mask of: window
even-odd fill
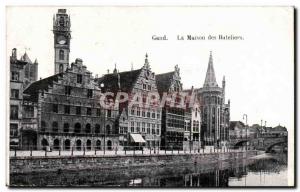
[[[147,86],[146,84],[143,84],[143,89],[146,90]]]
[[[137,108],[137,116],[140,116],[140,108]]]
[[[91,115],[92,112],[90,111],[92,111],[91,108],[87,108],[87,115]]]
[[[81,74],[77,74],[77,83],[82,83],[82,75]]]
[[[65,132],[69,132],[69,124],[68,123],[64,123],[63,130]]]
[[[148,90],[151,91],[151,85],[148,85]]]
[[[85,129],[86,133],[91,133],[91,126],[88,122],[88,124],[86,124],[86,131]]]
[[[107,117],[111,117],[111,110],[108,110],[107,113]]]
[[[150,134],[150,123],[147,123],[147,134]]]
[[[137,122],[137,126],[136,131],[138,134],[140,131],[140,122]]]
[[[11,89],[11,98],[13,98],[18,99],[19,97],[19,90],[17,89]]]
[[[124,131],[123,127],[120,127],[119,133],[122,134],[124,133]]]
[[[60,64],[59,67],[59,73],[62,73],[63,71],[63,64]]]
[[[146,115],[144,110],[142,110],[142,117],[146,117],[144,116]]]
[[[160,112],[157,112],[157,119],[160,119]]]
[[[147,113],[147,117],[150,118],[150,112],[148,111]]]
[[[155,124],[152,124],[152,133],[154,136],[155,132]]]
[[[156,115],[154,111],[152,113],[152,118],[154,118],[155,120]]]
[[[11,74],[11,80],[16,81],[20,80],[19,79],[19,72],[14,72],[14,70]]]
[[[23,117],[26,118],[30,118],[34,117],[34,108],[35,107],[26,105],[22,108],[24,109]]]
[[[88,89],[87,92],[87,96],[88,98],[92,98],[93,96],[93,90],[92,89]]]
[[[11,105],[10,108],[10,119],[18,119],[18,106],[16,105]]]
[[[134,133],[134,122],[131,122],[131,133]]]
[[[95,133],[99,134],[100,132],[100,126],[101,125],[97,124],[95,126]]]
[[[58,123],[57,122],[53,122],[52,124],[52,128],[53,132],[58,132]]]
[[[81,131],[81,124],[80,123],[76,123],[75,126],[74,132],[76,133],[80,133]]]
[[[64,50],[59,50],[59,60],[64,60]]]
[[[70,114],[70,106],[69,105],[65,105],[64,108],[64,113],[66,114]]]
[[[71,86],[65,86],[65,95],[71,95]]]
[[[76,115],[81,115],[81,107],[80,106],[76,106]]]
[[[131,110],[131,115],[135,115],[135,111],[133,107]]]
[[[18,124],[10,124],[10,135],[11,137],[15,137],[18,136]]]
[[[54,113],[58,113],[58,104],[53,104],[52,109],[52,110]]]
[[[145,129],[145,122],[142,122],[142,132],[145,133],[146,132]]]
[[[99,116],[101,115],[101,112],[99,108],[97,108],[96,111],[96,115]]]

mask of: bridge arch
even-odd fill
[[[274,146],[282,144],[287,144],[287,141],[281,141],[273,143],[267,147],[266,148],[265,152],[267,153],[271,152],[271,150]]]

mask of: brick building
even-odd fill
[[[161,107],[154,103],[145,104],[149,93],[158,95],[157,90],[155,74],[150,67],[147,54],[146,55],[145,62],[142,68],[135,70],[120,72],[115,68],[113,73],[107,74],[102,77],[97,79],[98,84],[103,92],[104,93],[110,92],[114,94],[112,98],[115,102],[118,112],[117,124],[119,125],[118,133],[121,135],[119,140],[121,145],[126,147],[135,146],[143,146],[147,148],[159,148],[161,137]],[[128,101],[123,103],[116,101],[116,95],[121,92],[129,94],[129,98]],[[136,103],[131,105],[130,103]],[[142,105],[136,104],[141,103]]]

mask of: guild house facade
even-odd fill
[[[17,50],[13,48],[10,61],[10,147],[27,150],[32,149],[69,150],[121,150],[125,148],[133,149],[131,147],[162,149],[196,149],[202,146],[202,140],[207,144],[212,141],[225,141],[227,137],[226,128],[229,117],[229,104],[224,104],[225,90],[225,80],[221,89],[216,84],[212,63],[212,56],[210,56],[209,67],[203,88],[183,91],[179,67],[175,66],[174,71],[157,75],[151,69],[147,53],[141,69],[120,72],[115,68],[112,73],[107,73],[101,77],[95,76],[89,71],[83,61],[79,58],[70,64],[69,60],[71,37],[71,20],[65,9],[59,9],[53,19],[54,49],[54,74],[46,78],[37,80],[38,62],[32,62],[26,52],[21,58],[17,60]],[[159,101],[164,92],[169,93],[186,93],[190,95],[194,94],[200,102],[184,108],[174,107],[169,103],[162,105],[157,102],[147,102],[150,93],[156,95]],[[122,92],[128,94],[128,101],[122,102],[116,95]],[[101,103],[114,103],[112,107],[104,107]],[[113,93],[113,97],[103,97],[107,92]],[[175,99],[175,103],[180,101]]]

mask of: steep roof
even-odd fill
[[[206,87],[218,87],[218,85],[216,79],[214,70],[213,63],[212,53],[210,51],[209,63],[208,61],[208,66],[206,74],[205,81],[203,86]]]
[[[159,94],[162,94],[164,92],[168,92],[169,89],[171,85],[172,81],[175,71],[170,72],[161,74],[157,74],[155,77],[156,77],[156,83]]]
[[[23,93],[26,94],[28,94],[28,96],[24,97],[27,99],[36,102],[38,101],[38,92],[41,90],[48,90],[49,85],[50,87],[53,86],[53,82],[58,81],[58,78],[63,76],[63,73],[59,73],[52,76],[47,77],[47,78],[36,81],[31,84],[25,89]]]
[[[32,62],[27,53],[25,52],[23,56],[21,56],[21,60],[26,62],[32,64]]]
[[[96,79],[96,80],[101,88],[101,89],[105,91],[118,92],[119,90],[123,92],[131,92],[132,89],[134,84],[136,81],[141,71],[141,69],[136,70],[128,71],[117,73],[107,74],[100,78]],[[103,86],[105,87],[101,87],[101,84],[105,85]],[[120,84],[120,90],[119,87],[119,82]]]

